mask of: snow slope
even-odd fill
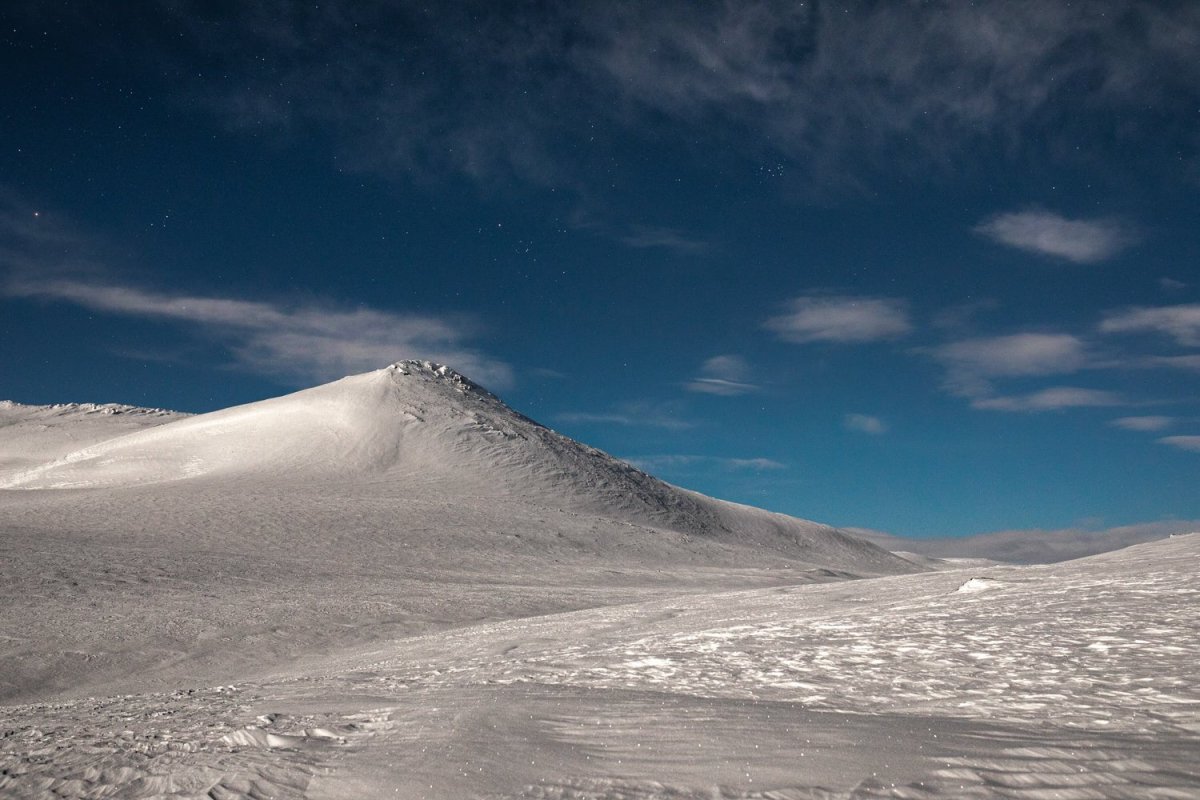
[[[183,481],[235,481],[296,488],[352,484],[359,488],[375,486],[391,496],[399,491],[464,498],[490,496],[525,499],[538,504],[598,514],[684,534],[773,549],[826,566],[863,572],[913,571],[904,560],[832,528],[702,496],[673,487],[597,450],[571,440],[509,409],[495,396],[443,365],[408,361],[282,397],[179,420],[97,443],[0,479],[1,489],[113,489]]]
[[[920,571],[920,567],[829,527],[705,497],[673,486],[518,415],[486,391],[446,367],[420,362],[404,362],[278,398],[147,427],[102,440],[91,432],[84,446],[64,452],[60,438],[40,450],[46,458],[0,476],[0,699],[139,689],[182,681],[217,681],[269,671],[296,658],[339,651],[422,630],[637,600],[664,594]]]
[[[186,414],[160,409],[150,409],[112,403],[105,404],[79,403],[39,406],[23,404],[0,400],[0,484],[12,473],[20,472],[86,447],[121,435],[186,417]]]
[[[0,797],[27,798],[545,798],[564,800],[746,798],[1021,798],[1028,800],[1200,797],[1200,683],[1200,590],[1195,581],[1200,535],[1184,536],[1078,561],[1039,567],[937,565],[931,572],[827,527],[684,492],[520,416],[471,382],[436,364],[405,362],[278,399],[65,445],[74,422],[16,452],[43,455],[8,471],[0,495],[0,699]],[[85,410],[76,422],[98,430],[105,424]]]
[[[465,628],[405,639],[375,651],[337,659],[269,681],[6,709],[0,752],[0,793],[7,797],[350,798],[661,800],[820,798],[1003,798],[1023,800],[1121,800],[1200,797],[1200,684],[1200,590],[1195,579],[1200,537],[1193,534],[1088,559],[1042,567],[1003,567],[677,597]],[[990,585],[986,591],[958,592],[970,583]]]

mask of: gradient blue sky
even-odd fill
[[[628,3],[139,3],[122,5],[17,1],[0,10],[0,397],[31,403],[104,400],[205,412],[418,356],[446,362],[501,394],[515,409],[685,487],[809,518],[923,537],[1022,528],[1097,528],[1200,516],[1200,4],[1189,2]]]

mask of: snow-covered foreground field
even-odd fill
[[[221,687],[8,707],[0,711],[0,794],[6,797],[616,798],[1001,797],[1024,798],[1196,798],[1200,785],[1200,535],[1190,535],[1050,567],[1001,567],[733,592],[702,592],[617,606],[481,625],[397,640],[374,651],[330,658],[285,676]]]

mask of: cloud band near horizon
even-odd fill
[[[468,340],[479,333],[479,324],[470,318],[387,311],[361,307],[349,310],[313,304],[295,305],[234,298],[158,292],[132,286],[65,279],[38,282],[13,277],[2,289],[9,296],[68,303],[99,312],[180,324],[194,332],[222,343],[231,355],[233,366],[257,373],[295,379],[331,380],[349,374],[378,368],[404,358],[420,358],[447,363],[482,383],[501,389],[513,385],[513,375],[510,366],[465,345]]]

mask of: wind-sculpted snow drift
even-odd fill
[[[123,408],[121,414],[90,413],[99,407],[7,407],[8,431],[19,432],[21,457],[0,462],[0,519],[12,557],[0,563],[0,580],[10,613],[0,618],[0,698],[125,687],[143,671],[215,679],[270,667],[302,654],[455,624],[628,601],[653,593],[919,571],[912,563],[830,527],[713,499],[665,483],[623,462],[569,439],[509,409],[498,398],[445,366],[407,361],[278,398],[191,417]],[[35,432],[51,416],[60,423],[40,450]]]

